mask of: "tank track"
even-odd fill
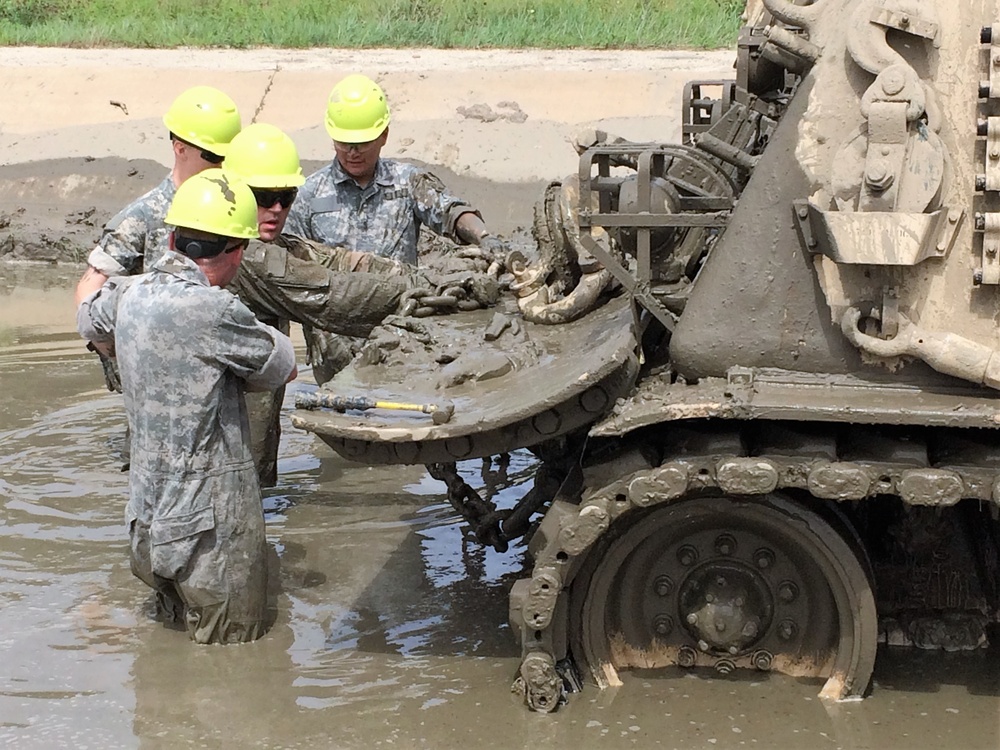
[[[911,623],[909,645],[952,650],[983,645],[980,623],[1000,621],[1000,523],[1000,450],[994,430],[931,429],[811,423],[698,419],[651,427],[631,433],[624,441],[602,441],[615,451],[601,456],[602,440],[590,446],[582,496],[559,498],[552,504],[528,546],[533,565],[531,577],[517,581],[511,591],[511,626],[521,636],[523,664],[520,679],[529,708],[552,711],[561,696],[552,693],[557,662],[581,656],[571,641],[573,592],[590,553],[613,527],[639,522],[659,508],[698,497],[723,495],[753,502],[780,495],[804,506],[849,511],[853,528],[867,534],[880,524],[885,539],[897,534],[901,559],[888,552],[871,562],[879,584],[880,639],[897,643],[899,623]],[[734,668],[770,669],[773,663],[758,650],[748,648],[735,656],[704,653],[693,645],[670,653],[671,663],[685,667],[712,667],[724,674]],[[929,637],[922,611],[958,613],[970,644],[951,633]],[[825,687],[824,695],[838,699],[863,693],[865,685],[847,681]],[[616,684],[617,674],[612,664],[588,664],[593,677],[601,687]],[[914,563],[914,530],[938,546],[925,550],[928,560]],[[927,534],[927,519],[942,518],[941,507],[950,533]],[[954,540],[963,533],[967,538],[952,546],[951,559],[942,560],[941,540]],[[891,523],[873,518],[868,509],[881,513],[891,508],[898,510]],[[861,540],[851,543],[858,557],[868,564]],[[908,513],[921,514],[919,523],[906,527]]]

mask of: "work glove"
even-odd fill
[[[122,387],[120,377],[115,359],[106,355],[95,346],[93,342],[88,342],[86,349],[97,354],[100,359],[105,379],[106,386],[110,392],[122,393]]]
[[[509,250],[506,243],[491,234],[486,234],[481,238],[478,246],[485,256],[488,263],[498,262],[502,262]]]

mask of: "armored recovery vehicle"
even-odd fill
[[[623,669],[665,667],[761,670],[821,678],[824,699],[861,697],[869,687],[879,643],[947,650],[983,648],[1000,617],[1000,335],[1000,8],[991,0],[950,3],[909,0],[764,0],[747,8],[733,81],[692,82],[686,90],[681,144],[631,144],[598,133],[582,141],[579,176],[549,189],[536,217],[537,260],[511,259],[521,304],[484,318],[428,318],[388,333],[330,387],[393,396],[401,387],[448,406],[447,420],[298,410],[292,420],[352,459],[381,463],[425,463],[448,484],[449,497],[484,542],[503,550],[509,540],[530,531],[531,575],[513,585],[509,618],[524,648],[520,679],[529,707],[553,711],[561,697],[569,659],[604,686],[616,684]],[[533,488],[514,509],[500,512],[460,479],[453,462],[529,446],[542,460]],[[400,375],[418,350],[433,351],[426,363]]]

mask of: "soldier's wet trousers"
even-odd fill
[[[199,643],[237,643],[255,640],[265,633],[267,625],[267,584],[265,528],[259,493],[243,493],[215,503],[215,527],[185,538],[158,545],[153,551],[149,526],[138,520],[132,522],[130,532],[132,573],[156,591],[158,607],[166,618],[182,618],[191,639]],[[170,559],[172,569],[154,568],[153,559]]]
[[[260,487],[274,487],[277,482],[277,462],[281,431],[280,416],[285,390],[282,386],[275,391],[249,392],[244,394],[249,424],[251,442],[250,446],[258,476]]]

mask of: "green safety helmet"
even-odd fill
[[[378,138],[388,127],[390,119],[390,112],[384,92],[374,81],[363,75],[351,74],[335,85],[329,97],[325,119],[326,130],[334,141],[345,143],[364,143]]]
[[[169,131],[178,138],[219,156],[224,156],[231,141],[241,131],[241,120],[236,105],[232,99],[220,90],[207,86],[196,86],[185,91],[176,98],[164,116],[163,121]]]
[[[259,238],[256,200],[249,186],[218,168],[213,168],[201,172],[185,180],[178,188],[163,223],[179,228],[198,230],[225,237],[245,239]]]
[[[246,127],[230,143],[222,169],[254,188],[297,188],[305,182],[296,146],[290,137],[278,128],[270,124],[256,123]]]

